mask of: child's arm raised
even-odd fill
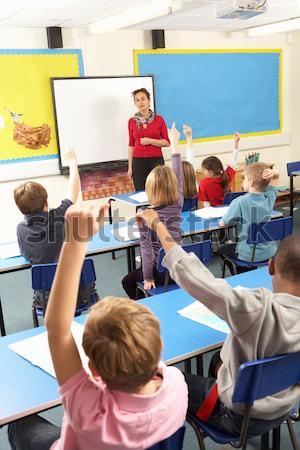
[[[186,154],[186,160],[192,164],[194,168],[194,156],[192,146],[193,148],[192,132],[192,128],[188,125],[183,125],[183,132],[185,136],[187,141]]]
[[[177,185],[179,197],[178,202],[179,204],[183,205],[183,173],[181,159],[181,155],[179,146],[179,142],[180,132],[176,128],[175,123],[173,123],[172,128],[168,130],[169,139],[171,144],[172,158],[172,167],[174,171],[177,178]]]
[[[66,162],[67,160],[69,167],[69,178],[68,187],[66,195],[66,198],[70,200],[74,203],[77,201],[79,193],[81,189],[80,184],[80,180],[77,163],[76,155],[74,150],[69,150],[64,153],[64,158]]]
[[[153,229],[156,233],[166,253],[163,262],[164,266],[168,269],[172,278],[183,289],[206,306],[217,315],[228,323],[231,330],[236,334],[241,335],[247,330],[261,317],[262,303],[262,299],[258,292],[262,289],[233,288],[224,280],[215,277],[193,253],[187,253],[175,242],[155,211],[149,209],[137,215],[137,221],[144,221],[148,227]]]
[[[81,270],[86,251],[87,243],[90,238],[103,226],[105,213],[107,205],[102,206],[96,205],[73,205],[66,212],[65,219],[66,237],[61,252],[47,307],[45,318],[45,324],[48,331],[48,338],[51,355],[58,382],[61,386],[70,378],[81,369],[82,365],[80,357],[73,337],[71,331],[71,326],[75,311]]]
[[[269,169],[265,169],[262,174],[262,178],[266,180],[270,180],[269,182],[269,186],[273,186],[274,187],[278,186],[279,182],[279,173],[277,170]]]
[[[237,163],[239,153],[239,149],[240,135],[238,132],[234,132],[234,147],[231,158],[228,165],[234,169]]]

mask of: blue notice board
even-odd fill
[[[174,120],[180,130],[183,124],[188,124],[192,127],[194,141],[204,141],[230,138],[235,130],[246,136],[251,136],[280,133],[282,125],[281,75],[282,53],[280,49],[269,49],[223,50],[134,50],[134,63],[136,75],[154,75],[154,81],[156,112],[164,117],[169,128]]]

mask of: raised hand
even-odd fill
[[[183,132],[187,140],[187,141],[191,141],[192,139],[192,128],[188,125],[184,124],[183,127]]]
[[[140,211],[136,214],[136,221],[139,227],[144,223],[149,229],[151,229],[155,230],[156,226],[160,219],[156,211],[152,208],[147,208],[146,210]]]
[[[86,204],[76,204],[69,207],[65,215],[65,225],[66,233],[65,242],[77,242],[79,243],[86,242],[103,227],[107,210],[110,206],[108,204],[102,205],[98,203],[90,204]]]
[[[71,149],[69,149],[63,152],[64,161],[65,160],[69,165],[72,161],[73,162],[77,163],[77,160],[75,150]]]
[[[176,128],[175,122],[173,122],[171,129],[168,129],[168,134],[172,150],[173,153],[178,152],[179,142],[180,133]]]
[[[239,142],[241,138],[240,134],[238,132],[234,132],[233,137],[234,135],[234,147],[237,148],[238,148]]]

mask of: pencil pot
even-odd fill
[[[261,154],[257,153],[253,156],[248,158],[247,157],[245,161],[246,165],[250,165],[251,164],[259,161],[259,155]]]

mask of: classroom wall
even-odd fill
[[[300,104],[299,73],[300,69],[298,64],[300,48],[300,33],[294,33],[291,45],[287,42],[285,33],[267,37],[251,39],[245,37],[245,33],[236,33],[232,35],[221,33],[193,32],[179,32],[171,31],[165,33],[166,48],[271,48],[278,47],[283,49],[283,131],[291,132],[292,142],[290,146],[275,147],[259,150],[261,154],[261,160],[276,162],[276,166],[281,172],[281,184],[287,183],[286,171],[285,167],[286,161],[299,159],[300,131],[298,123],[300,116]],[[138,48],[151,48],[151,32],[127,30],[95,36],[89,36],[83,30],[63,30],[64,48],[81,48],[83,52],[86,76],[105,75],[130,75],[134,73],[132,50]],[[47,48],[46,29],[0,29],[0,48],[19,48],[21,43],[22,48]],[[14,206],[12,193],[15,186],[21,182],[19,181],[0,183],[0,195],[2,211],[5,211],[5,220],[2,220],[0,240],[14,239],[15,233],[15,227],[21,216]],[[49,192],[49,206],[56,206],[65,193],[67,186],[67,181],[66,177],[59,175],[37,178],[36,181],[43,183]],[[229,159],[230,144],[224,142],[224,148],[225,152],[218,155],[225,164]],[[200,166],[202,157],[198,157],[196,163]],[[259,95],[259,91],[254,94]],[[203,157],[207,156],[203,152]]]

